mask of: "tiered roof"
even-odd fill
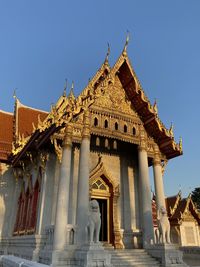
[[[14,117],[12,113],[4,112],[5,111],[0,111],[0,160],[2,161],[6,161],[8,157],[12,150],[13,134],[13,117]]]
[[[24,106],[18,103],[14,114],[13,121],[14,135],[12,139],[17,144],[10,159],[14,165],[21,159],[28,149],[39,149],[41,145],[48,141],[50,136],[76,116],[93,103],[95,98],[101,97],[101,90],[99,94],[98,87],[102,85],[105,81],[109,81],[113,75],[117,75],[122,84],[127,96],[132,103],[135,110],[141,119],[149,136],[151,136],[158,145],[161,151],[166,157],[167,160],[182,154],[182,141],[178,144],[175,143],[172,129],[166,129],[166,128],[159,119],[156,104],[152,105],[146,96],[132,67],[126,51],[127,45],[127,41],[122,53],[113,67],[111,68],[108,63],[108,53],[106,59],[100,68],[86,87],[76,99],[72,91],[68,97],[64,94],[60,98],[55,106],[52,108],[50,113]],[[11,151],[10,146],[8,151]],[[11,143],[11,138],[9,142]],[[33,122],[34,128],[32,125]]]
[[[179,191],[177,195],[169,197],[166,198],[166,206],[170,223],[172,225],[177,225],[181,224],[182,221],[187,218],[187,220],[190,219],[196,220],[199,225],[200,225],[200,213],[196,207],[193,201],[192,202],[191,194],[186,198],[182,198],[181,196],[181,192]],[[153,221],[156,222],[157,220],[156,207],[155,196],[152,200],[152,211]],[[154,226],[157,226],[157,223],[154,223]]]
[[[33,124],[37,126],[38,122],[38,117],[39,115],[43,121],[46,117],[48,113],[44,111],[38,110],[24,105],[20,103],[21,102],[17,99],[16,98],[15,105],[15,109],[14,113],[9,113],[4,111],[0,111],[0,161],[5,162],[7,162],[9,156],[12,152],[12,144],[29,136],[33,133],[34,128]]]

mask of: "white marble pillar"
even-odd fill
[[[17,213],[18,207],[18,201],[20,194],[22,185],[22,181],[23,181],[21,177],[15,177],[15,182],[14,180],[15,185],[13,194],[12,199],[13,200],[11,206],[11,210],[9,224],[8,235],[10,238],[13,234],[14,227],[16,220]]]
[[[53,245],[54,251],[63,250],[65,245],[66,239],[66,233],[68,221],[68,217],[69,197],[70,184],[71,162],[71,158],[72,136],[72,128],[71,124],[66,125],[65,137],[63,147],[63,152],[62,159],[60,167],[60,175],[58,189],[57,205],[56,214],[54,233],[54,241]]]
[[[142,199],[142,220],[143,240],[143,244],[144,246],[153,242],[153,230],[152,213],[151,198],[150,181],[149,177],[148,160],[146,148],[143,146],[139,146],[138,149],[139,172],[140,185],[141,189]]]
[[[165,197],[164,192],[163,179],[162,174],[162,170],[161,161],[158,154],[155,154],[154,160],[153,162],[154,180],[155,191],[156,199],[157,208],[158,210],[161,206],[162,207],[166,208]]]
[[[90,145],[90,118],[89,111],[85,111],[84,118],[84,124],[83,129],[81,146],[80,150],[78,183],[77,209],[77,217],[76,215],[77,221],[76,219],[77,225],[77,236],[76,240],[78,244],[82,244],[86,242],[86,231],[85,229],[87,224],[89,208],[89,167]]]

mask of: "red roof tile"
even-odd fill
[[[6,161],[8,156],[11,152],[12,148],[13,134],[13,114],[2,111],[0,111],[0,160]]]
[[[46,118],[46,116],[49,114],[46,112],[34,109],[24,106],[20,106],[18,109],[18,132],[21,136],[23,133],[24,137],[25,137],[29,136],[33,131],[33,126],[32,124],[33,122],[36,127],[38,123],[38,116],[39,114],[42,121]]]

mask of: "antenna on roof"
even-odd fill
[[[67,84],[67,79],[66,77],[65,81],[63,93],[63,96],[66,96]]]

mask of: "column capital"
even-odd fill
[[[147,151],[147,138],[145,130],[143,126],[141,124],[140,126],[140,139],[138,147],[139,152],[140,151]]]
[[[155,154],[153,160],[153,164],[156,165],[160,165],[161,167],[161,160],[159,155],[157,154]]]
[[[83,118],[83,127],[82,136],[83,138],[87,138],[90,139],[90,112],[87,108],[87,110],[85,110]]]
[[[64,147],[71,147],[72,143],[72,134],[73,128],[72,124],[68,123],[65,129],[65,134],[63,144]]]
[[[153,161],[154,165],[161,165],[161,155],[159,147],[157,144],[154,144],[154,156]]]
[[[147,144],[146,140],[142,139],[141,141],[140,139],[140,142],[138,146],[138,151],[147,151]]]

